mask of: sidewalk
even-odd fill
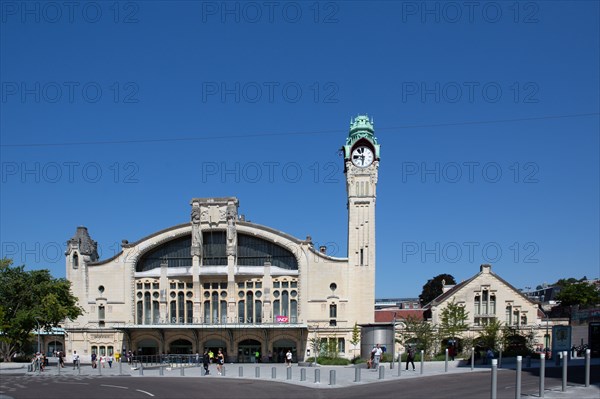
[[[183,367],[178,367],[162,366],[163,377],[220,378],[247,379],[283,382],[310,387],[327,389],[354,386],[384,381],[393,381],[448,374],[469,373],[489,373],[490,366],[477,364],[472,372],[469,364],[464,367],[465,361],[448,361],[448,372],[445,371],[445,362],[423,362],[423,373],[421,373],[421,362],[416,362],[416,371],[406,371],[403,364],[398,377],[398,362],[391,370],[390,363],[382,363],[383,372],[381,380],[379,371],[360,368],[360,382],[354,382],[357,374],[355,366],[332,366],[300,367],[296,364],[291,367],[291,378],[288,379],[286,364],[272,364],[225,364],[225,376],[217,376],[216,365],[210,365],[210,376],[204,376],[204,371],[201,365],[195,365]],[[160,367],[156,365],[141,368],[133,368],[126,363],[114,363],[112,368],[100,368],[92,369],[90,365],[82,365],[80,369],[73,370],[72,365],[60,369],[60,376],[57,366],[50,366],[43,372],[27,372],[27,363],[0,363],[0,375],[23,373],[30,375],[50,378],[64,376],[80,376],[84,378],[91,376],[129,376],[135,378],[160,377]],[[578,397],[600,397],[600,386],[594,385],[588,388],[581,386],[569,386],[566,392],[562,392],[560,387],[548,385],[544,396],[551,398],[559,398],[572,397],[576,391]],[[501,369],[516,369],[516,361],[504,358]],[[572,359],[568,365],[584,365],[584,359]],[[539,361],[532,360],[532,368],[539,368]],[[548,368],[557,367],[551,360],[545,364]],[[600,359],[592,359],[592,365],[600,365]],[[335,384],[331,385],[333,374],[335,374]],[[301,374],[305,373],[305,380],[301,380]],[[527,369],[523,361],[523,371]],[[316,382],[319,375],[321,382]]]

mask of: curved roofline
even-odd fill
[[[188,226],[192,227],[191,226],[190,222],[185,223],[169,227],[158,231],[144,237],[132,243],[122,244],[122,248],[130,248],[140,244],[141,243],[154,237],[167,232],[178,229]],[[105,264],[112,261],[117,258],[123,254],[123,250],[118,252],[118,253],[111,257],[106,259],[88,263],[88,266],[92,266]]]
[[[263,225],[246,221],[238,220],[236,223],[243,226],[271,233],[279,236],[299,245],[304,244],[309,244],[309,249],[312,253],[329,260],[342,262],[347,260],[349,258],[335,257],[324,254],[314,248],[314,247],[310,241],[300,239],[282,231]],[[168,232],[186,227],[192,227],[190,222],[180,224],[176,225],[157,231],[142,238],[132,243],[122,244],[122,248],[129,248],[134,247],[152,238]],[[110,262],[116,259],[123,254],[123,249],[111,257],[106,259],[88,263],[88,266],[102,265]]]

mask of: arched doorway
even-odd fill
[[[273,358],[274,362],[281,362],[279,363],[285,362],[285,356],[289,348],[292,352],[292,361],[295,362],[297,361],[297,353],[296,342],[288,339],[281,339],[273,342]]]
[[[157,355],[158,353],[158,342],[153,339],[141,339],[137,344],[137,355],[145,355],[143,356]]]
[[[63,343],[60,341],[56,341],[56,340],[48,343],[47,352],[48,356],[54,356],[54,353],[59,351],[63,352]]]
[[[183,339],[179,339],[172,342],[171,341],[170,348],[170,353],[173,354],[192,354],[193,345],[190,341]]]
[[[257,361],[255,355],[258,351],[260,355],[259,358],[263,355],[261,348],[262,346],[260,342],[252,339],[248,339],[241,341],[238,345],[238,356],[237,361],[241,363],[253,363]]]
[[[214,355],[215,360],[218,353],[218,350],[221,349],[225,357],[225,361],[227,362],[228,361],[227,356],[227,350],[225,341],[217,339],[212,339],[204,342],[204,349],[208,350],[209,352],[212,351]]]

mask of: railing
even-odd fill
[[[214,325],[286,325],[303,324],[297,317],[289,317],[287,322],[267,321],[263,318],[249,318],[237,317],[229,319],[225,317],[218,318],[206,317],[204,318],[173,318],[159,319],[153,322],[137,323],[133,323],[133,325]]]
[[[140,363],[145,367],[167,365],[175,367],[188,366],[193,366],[197,367],[202,365],[202,356],[194,354],[165,354],[161,355],[135,355],[124,359],[133,366],[139,367]]]

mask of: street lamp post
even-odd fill
[[[35,320],[37,325],[37,352],[41,353],[40,346],[40,325],[37,317],[34,317]]]
[[[393,322],[392,327],[392,354],[391,367],[389,368],[393,369],[394,365],[395,349],[395,330],[396,316],[396,312],[394,312]],[[400,366],[401,365],[397,366],[400,367]]]

